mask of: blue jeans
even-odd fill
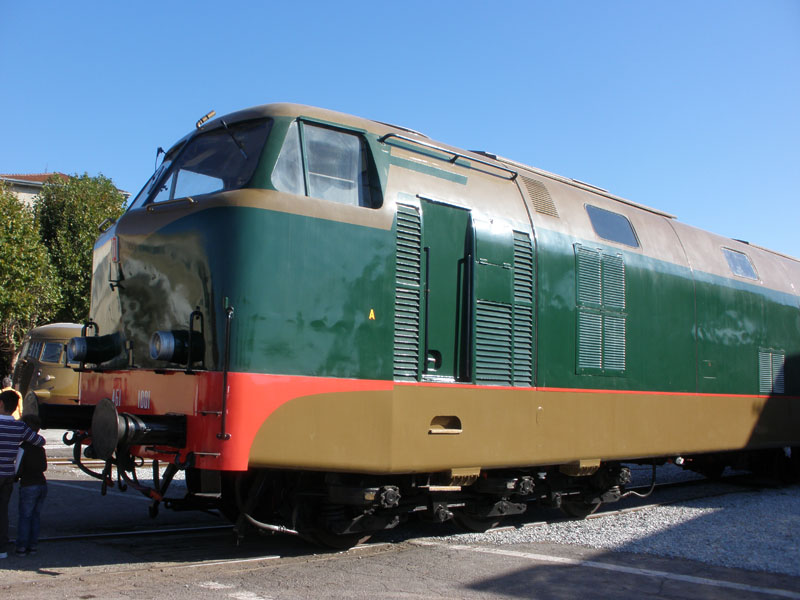
[[[43,504],[47,494],[47,487],[45,483],[40,485],[32,485],[19,488],[19,517],[17,529],[16,548],[22,550],[30,549],[36,547],[38,541],[40,525],[40,515]]]

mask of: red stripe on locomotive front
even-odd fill
[[[187,414],[187,434],[186,447],[180,455],[182,461],[190,451],[195,455],[195,467],[224,470],[247,470],[251,446],[259,428],[277,408],[295,398],[327,393],[338,393],[392,390],[393,381],[343,379],[239,373],[229,373],[225,432],[231,436],[223,440],[218,434],[222,433],[222,372],[198,372],[191,375],[178,371],[155,373],[151,371],[122,371],[99,373],[82,373],[80,404],[93,405],[105,398],[113,399],[120,413],[160,415],[169,414]],[[169,457],[167,447],[151,451],[142,448],[140,455]]]

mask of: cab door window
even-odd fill
[[[277,190],[298,195],[304,195],[343,204],[374,208],[379,205],[378,194],[373,191],[369,154],[364,139],[357,134],[301,122],[299,126],[296,121],[290,127],[273,171],[272,182]]]

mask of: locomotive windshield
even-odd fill
[[[256,168],[269,131],[270,120],[255,120],[228,125],[222,122],[222,126],[200,134],[172,148],[165,157],[163,162],[133,202],[130,208],[138,208],[147,203],[157,203],[192,196],[242,188],[250,181]]]

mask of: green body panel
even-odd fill
[[[787,357],[786,374],[786,394],[797,394],[797,361],[790,358],[800,355],[800,312],[796,297],[735,280],[707,274],[590,240],[576,241],[612,253],[621,253],[625,261],[626,302],[626,366],[621,375],[595,375],[576,372],[576,261],[573,246],[576,240],[562,234],[540,229],[537,233],[538,246],[539,288],[538,385],[544,387],[692,392],[715,394],[759,394],[758,350],[770,349],[783,351]]]
[[[146,236],[125,236],[121,250],[125,281],[119,292],[123,309],[122,324],[126,339],[134,341],[137,366],[164,366],[150,361],[146,347],[153,331],[187,328],[191,310],[198,309],[205,315],[206,368],[222,369],[225,333],[225,307],[232,306],[230,370],[246,372],[391,379],[391,344],[393,313],[391,286],[394,277],[392,232],[245,206],[197,211],[179,219]]]
[[[698,329],[698,391],[712,393],[759,393],[758,352],[764,349],[780,350],[788,357],[800,355],[799,309],[796,298],[760,287],[756,285],[700,273],[696,275],[697,285]],[[787,393],[798,394],[800,390],[790,385],[797,381],[796,375],[786,371]]]
[[[224,354],[225,306],[233,307],[230,366],[235,371],[376,379],[392,379],[395,285],[395,232],[264,209],[236,206],[196,211],[145,235],[125,235],[137,225],[120,224],[123,284],[117,292],[96,284],[96,305],[119,293],[118,306],[105,322],[96,315],[104,334],[119,326],[109,320],[122,314],[122,332],[134,345],[137,366],[150,366],[147,347],[152,331],[186,328],[191,311],[199,307],[205,316],[206,368],[221,369]],[[796,298],[747,283],[691,271],[687,268],[587,240],[578,243],[623,256],[625,267],[625,368],[622,373],[592,374],[576,369],[577,320],[575,239],[541,228],[537,232],[537,317],[537,386],[553,388],[644,390],[724,394],[759,393],[758,351],[779,350],[787,355],[786,393],[796,393],[799,311]],[[468,209],[422,200],[423,287],[427,270],[429,295],[420,294],[419,341],[428,340],[428,370],[424,369],[423,344],[420,348],[420,375],[458,381],[474,381],[474,321],[470,321],[475,302],[513,305],[513,240],[510,229],[474,221]]]
[[[392,238],[390,232],[281,213],[253,210],[244,212],[238,231],[246,242],[237,248],[237,256],[232,257],[235,273],[225,294],[235,306],[235,343],[232,347],[231,368],[238,371],[382,379],[391,379],[392,295],[387,293],[394,278]]]

